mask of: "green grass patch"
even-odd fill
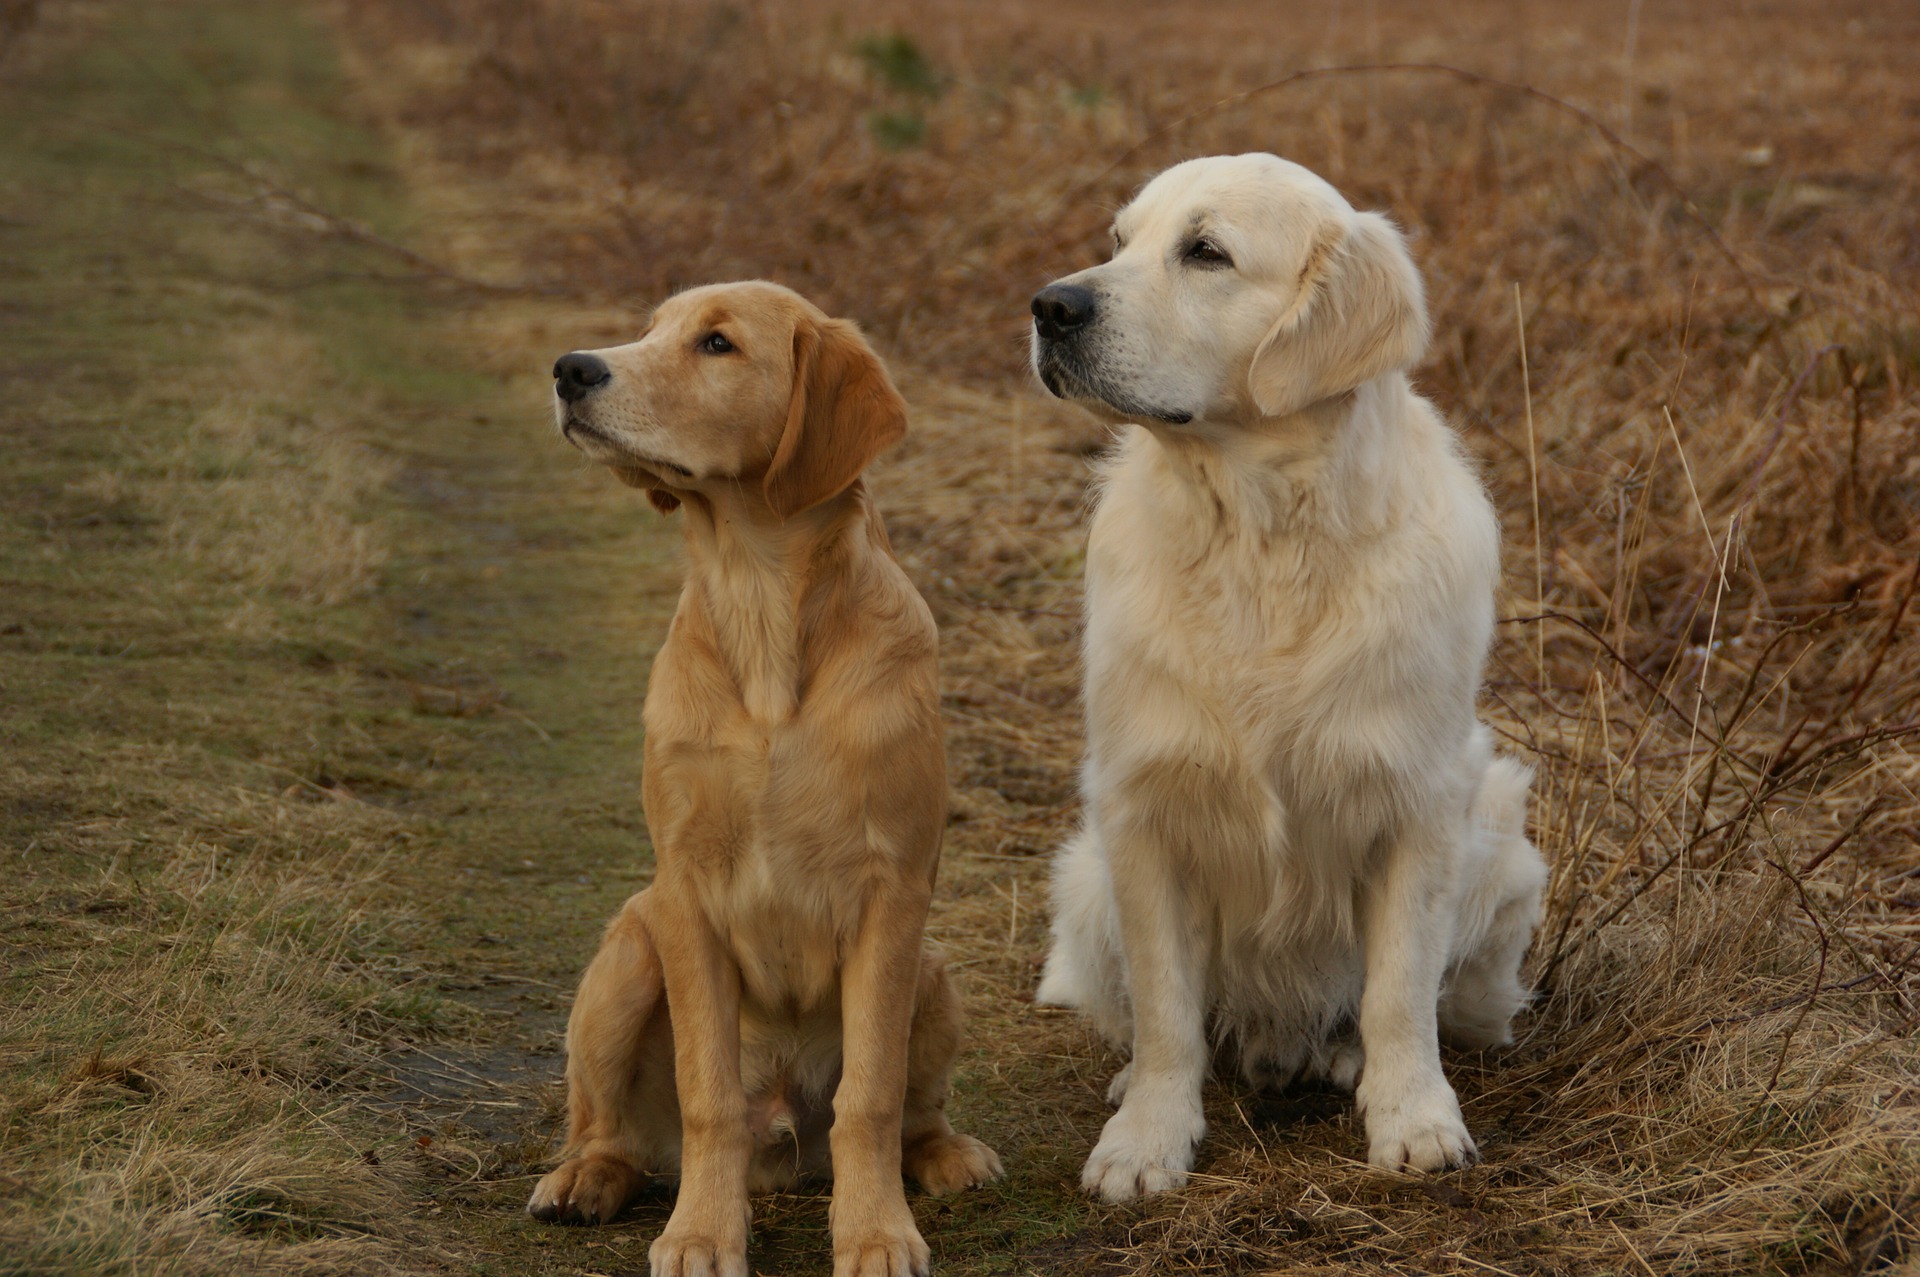
[[[892,150],[904,150],[920,144],[924,139],[927,127],[925,117],[914,111],[876,111],[867,116],[868,129],[881,148]]]
[[[938,97],[944,89],[943,79],[930,58],[914,40],[902,33],[896,32],[883,35],[874,35],[863,38],[856,46],[856,52],[871,74],[896,92],[930,98]]]

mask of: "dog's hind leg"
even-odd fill
[[[610,1221],[636,1193],[644,1173],[671,1156],[678,1143],[679,1118],[675,1101],[672,1044],[661,965],[645,920],[645,891],[629,899],[610,924],[576,994],[567,1032],[569,1133],[562,1164],[539,1182],[527,1206],[531,1215],[544,1221],[595,1224]]]
[[[902,1169],[930,1194],[941,1195],[998,1179],[1004,1173],[997,1153],[979,1140],[953,1131],[945,1112],[951,1068],[960,1042],[960,1005],[939,953],[924,950],[908,1052],[908,1074],[902,1126]]]
[[[1539,920],[1546,869],[1540,853],[1525,836],[1525,808],[1530,776],[1525,768],[1507,759],[1492,759],[1474,807],[1468,860],[1465,865],[1455,955],[1438,1010],[1439,1028],[1448,1041],[1462,1047],[1482,1048],[1511,1042],[1510,1023],[1514,1014],[1525,1005],[1528,995],[1520,980],[1520,967]]]
[[[1051,894],[1054,917],[1051,946],[1035,999],[1039,1005],[1076,1009],[1089,1018],[1100,1033],[1117,1047],[1131,1045],[1132,1027],[1110,870],[1096,833],[1089,825],[1078,832],[1058,853],[1052,872]],[[1120,1096],[1110,1096],[1110,1102],[1119,1104]]]

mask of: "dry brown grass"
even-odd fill
[[[1439,338],[1419,377],[1481,455],[1507,530],[1509,589],[1485,712],[1540,772],[1534,831],[1555,865],[1550,918],[1534,953],[1543,998],[1513,1050],[1451,1061],[1488,1164],[1431,1186],[1382,1179],[1353,1162],[1359,1144],[1342,1107],[1222,1092],[1202,1177],[1189,1192],[1101,1218],[1074,1246],[1021,1260],[1053,1271],[1854,1272],[1894,1263],[1914,1234],[1920,1146],[1913,1001],[1920,800],[1920,527],[1920,167],[1920,14],[1905,4],[1635,7],[1592,4],[1365,4],[1298,19],[1252,4],[1141,10],[1111,3],[732,6],[352,0],[345,19],[442,162],[512,195],[511,210],[442,230],[442,253],[515,239],[525,275],[636,310],[673,287],[750,274],[778,278],[865,322],[906,372],[919,430],[880,478],[896,541],[944,626],[957,813],[939,931],[973,974],[980,1051],[1008,1129],[1088,1131],[1099,1064],[1081,1029],[1023,1006],[1043,936],[1042,857],[1073,817],[1080,497],[1093,427],[1022,386],[1021,343],[1030,288],[1098,253],[1106,216],[1148,172],[1183,154],[1271,148],[1307,164],[1408,228],[1428,279]],[[1655,163],[1643,163],[1549,102],[1422,69],[1343,74],[1296,83],[1161,132],[1209,104],[1310,65],[1433,61],[1523,83],[1588,110]]]
[[[373,1047],[395,1008],[388,972],[368,972],[358,958],[373,920],[342,901],[368,898],[365,846],[339,836],[338,820],[309,820],[305,830],[288,829],[285,813],[251,812],[274,829],[253,828],[221,793],[201,809],[222,812],[228,824],[213,837],[258,839],[304,850],[307,864],[233,864],[225,846],[187,841],[158,855],[121,846],[118,859],[139,861],[139,872],[109,870],[80,885],[89,896],[77,910],[51,876],[36,890],[9,890],[1,903],[20,947],[39,961],[34,998],[0,1013],[0,1065],[15,1084],[0,1106],[9,1159],[9,1210],[0,1213],[0,1273],[391,1273],[392,1231],[381,1221],[401,1206],[400,1178],[341,1136],[353,1087],[373,1064]],[[96,831],[99,844],[125,838],[123,827]],[[76,1057],[63,1049],[75,1042],[96,1044]]]

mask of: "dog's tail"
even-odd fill
[[[1511,1041],[1510,1022],[1514,1015],[1529,999],[1520,977],[1522,961],[1541,916],[1542,892],[1547,876],[1545,862],[1526,834],[1527,802],[1533,774],[1530,767],[1498,755],[1489,757],[1471,812],[1474,829],[1469,874],[1457,913],[1455,944],[1448,981],[1438,1009],[1442,1033],[1458,1045],[1479,1049]]]

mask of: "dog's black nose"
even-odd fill
[[[611,370],[602,359],[589,353],[573,352],[561,357],[553,367],[556,393],[564,400],[570,403],[579,401],[611,378]]]
[[[1036,329],[1045,340],[1060,340],[1090,323],[1095,311],[1095,297],[1091,290],[1077,285],[1055,283],[1041,290],[1032,298],[1031,307]]]

